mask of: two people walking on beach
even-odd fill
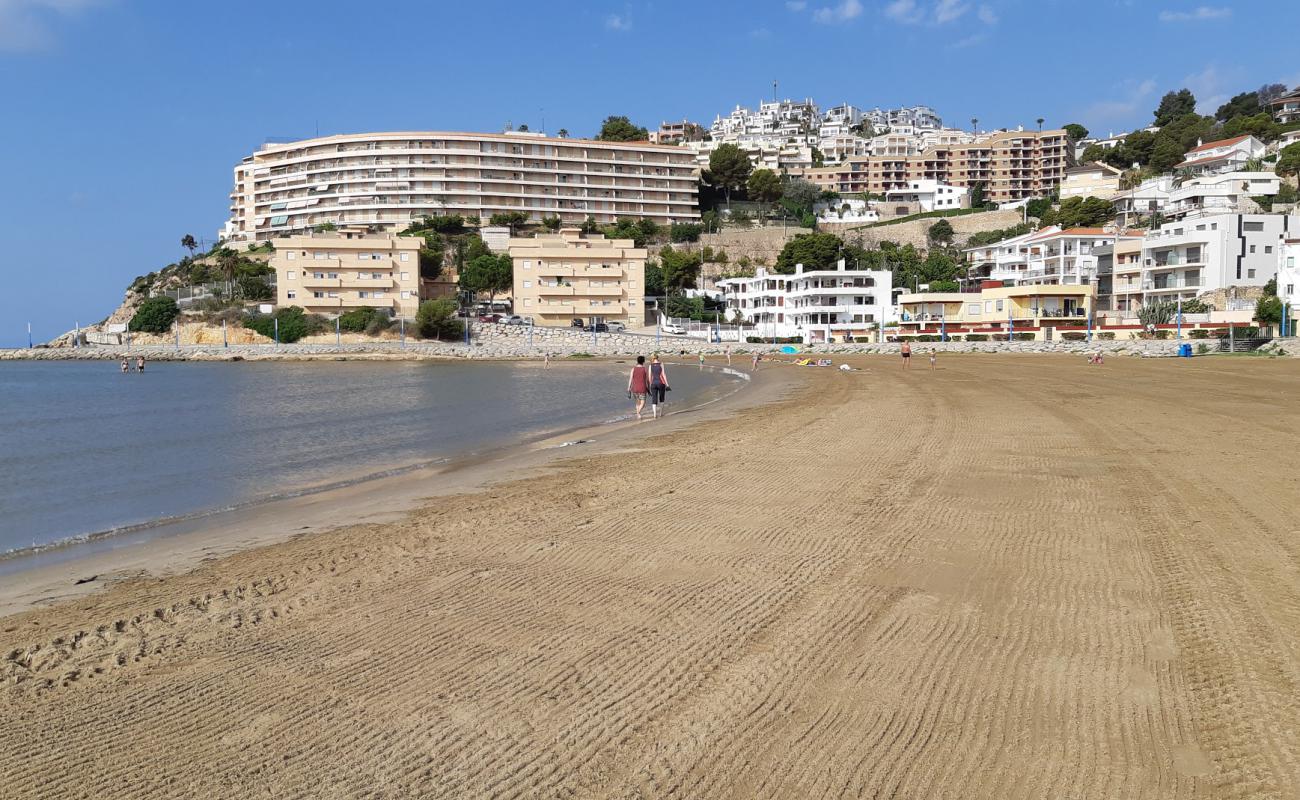
[[[642,414],[647,398],[650,402],[653,417],[657,418],[660,414],[660,406],[665,403],[666,393],[670,389],[664,365],[660,360],[658,354],[654,354],[647,366],[645,356],[638,356],[629,376],[628,391],[629,395],[634,401],[634,411],[638,420],[642,418]]]

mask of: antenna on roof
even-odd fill
[[[775,102],[777,101],[778,85],[778,81],[773,79],[773,101]]]

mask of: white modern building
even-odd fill
[[[908,181],[905,187],[885,191],[885,205],[904,204],[916,207],[921,213],[944,210],[951,210],[966,207],[969,201],[969,189],[965,187],[952,186],[933,179],[916,179]]]
[[[1147,304],[1163,300],[1192,299],[1208,292],[1236,287],[1260,287],[1276,276],[1281,258],[1282,241],[1300,234],[1300,216],[1264,214],[1223,214],[1201,216],[1164,224],[1144,237],[1141,257],[1143,302]]]
[[[220,234],[224,240],[250,242],[308,233],[321,224],[360,226],[397,232],[423,216],[458,214],[486,222],[495,213],[518,212],[533,220],[556,215],[565,223],[581,224],[589,215],[601,223],[646,218],[661,224],[698,220],[698,169],[691,151],[685,148],[634,142],[613,142],[551,138],[533,133],[388,132],[328,136],[263,146],[234,167],[234,186],[230,194],[230,217]]]
[[[1245,170],[1248,160],[1262,157],[1265,152],[1265,144],[1251,134],[1228,139],[1199,144],[1186,153],[1184,161],[1175,166],[1179,169],[1185,169],[1194,175],[1202,175]]]
[[[1235,171],[1226,173],[1206,174],[1175,185],[1170,191],[1162,212],[1165,216],[1179,219],[1193,215],[1215,213],[1248,213],[1259,211],[1252,197],[1276,195],[1280,188],[1280,179],[1275,173],[1262,171],[1256,172]]]
[[[915,106],[888,110],[883,110],[876,108],[864,113],[864,117],[877,129],[910,126],[915,128],[936,129],[943,127],[941,118],[932,108],[925,106]]]
[[[1112,244],[1121,239],[1138,239],[1141,235],[1124,232],[1111,232],[1101,228],[1073,228],[1063,229],[1058,226],[1050,226],[1031,235],[1024,243],[1026,250],[1026,269],[1017,280],[1018,285],[1093,285],[1097,279],[1098,256],[1093,249]]]
[[[731,319],[756,326],[759,335],[778,337],[802,337],[805,343],[876,338],[884,326],[893,321],[892,272],[885,270],[848,270],[841,259],[835,270],[806,270],[798,264],[794,274],[777,274],[760,267],[753,277],[719,279],[716,285],[724,294]]]
[[[970,247],[963,250],[967,266],[967,280],[974,285],[984,280],[1021,283],[1028,268],[1028,260],[1029,240],[1036,236],[1039,231],[1033,231],[986,245]]]
[[[1296,318],[1300,313],[1300,230],[1294,230],[1279,240],[1278,271],[1276,277],[1277,294],[1287,309],[1289,331],[1293,332],[1297,330]]]
[[[859,198],[843,198],[832,201],[819,201],[814,204],[814,212],[819,223],[870,223],[880,221],[880,216],[872,203]]]

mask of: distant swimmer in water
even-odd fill
[[[122,373],[126,373],[130,371],[130,367],[128,359],[124,358],[121,361],[120,368]]]
[[[139,373],[143,373],[145,370],[145,361],[143,357],[138,357],[136,363],[136,371]]]

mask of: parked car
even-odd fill
[[[578,328],[585,328],[585,324],[583,318],[575,318],[571,320],[571,326]]]
[[[472,309],[468,308],[461,308],[457,310],[456,317],[468,319],[474,317],[475,313]]]
[[[519,315],[511,315],[503,320],[504,324],[511,325],[520,325],[531,324],[525,322],[525,318]]]
[[[588,332],[603,333],[608,333],[610,329],[607,323],[595,323],[585,327],[584,331]]]
[[[609,331],[615,333],[623,333],[626,329],[626,325],[621,322],[615,321],[608,323]]]
[[[664,333],[675,335],[684,335],[687,333],[686,329],[679,325],[672,323],[664,323],[659,329]]]
[[[478,317],[478,321],[482,323],[498,323],[502,321],[502,316],[499,314],[486,314]]]

